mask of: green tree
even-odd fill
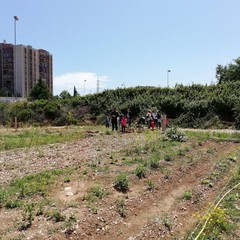
[[[219,65],[217,65],[216,70],[216,77],[218,81],[218,83],[233,82],[240,80],[240,57],[236,59],[234,59],[234,63],[231,63],[225,66]]]
[[[75,85],[74,87],[73,96],[76,97],[81,95],[77,92]]]
[[[40,78],[37,83],[32,89],[29,96],[30,100],[36,100],[45,99],[49,99],[53,96],[52,95],[49,90],[45,82]]]
[[[67,90],[63,90],[60,94],[61,99],[67,99],[71,98],[71,96],[70,94]]]

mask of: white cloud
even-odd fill
[[[84,95],[84,86],[85,88],[85,94],[94,93],[96,92],[97,88],[97,80],[99,80],[99,84],[100,90],[102,90],[106,87],[106,83],[110,81],[109,80],[108,76],[100,76],[95,73],[89,72],[75,72],[71,73],[67,73],[59,76],[55,76],[53,79],[53,94],[55,95],[59,95],[63,90],[67,90],[72,96],[74,87],[75,86],[77,90],[80,95]]]

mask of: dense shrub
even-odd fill
[[[178,85],[174,88],[144,87],[118,88],[114,90],[105,90],[100,93],[87,95],[83,97],[79,96],[64,98],[57,96],[50,100],[46,99],[36,100],[32,102],[17,102],[6,105],[1,103],[0,108],[1,112],[0,117],[0,123],[4,124],[8,121],[18,117],[20,121],[36,123],[49,122],[58,125],[77,124],[85,119],[95,119],[98,124],[103,124],[103,120],[105,116],[110,114],[113,105],[124,115],[129,107],[133,114],[134,120],[138,120],[140,117],[145,116],[148,110],[159,110],[165,114],[176,124],[183,127],[203,128],[214,127],[221,127],[221,121],[231,122],[235,121],[235,126],[239,128],[239,115],[240,81],[233,81],[210,86],[195,84],[188,86]]]

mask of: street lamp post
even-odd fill
[[[84,97],[85,95],[85,86],[86,80],[84,80]]]
[[[14,64],[15,62],[14,67],[14,80],[15,96],[17,100],[17,64],[16,51],[17,53],[16,46],[16,22],[19,20],[17,16],[14,16]]]
[[[167,70],[167,87],[169,87],[169,74],[171,71],[172,70]]]

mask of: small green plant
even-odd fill
[[[50,211],[47,213],[48,219],[51,219],[55,221],[56,222],[60,222],[65,220],[65,216],[61,214],[59,210],[57,209],[53,209],[55,210]]]
[[[151,179],[147,179],[146,183],[147,185],[147,190],[154,190],[155,188],[155,186],[152,180]]]
[[[166,134],[167,138],[173,141],[177,141],[182,142],[187,140],[187,138],[185,134],[183,132],[179,131],[177,127],[176,126],[172,126],[171,128],[166,131]]]
[[[160,163],[158,158],[153,158],[149,160],[149,167],[154,170],[161,168],[160,167]]]
[[[136,175],[139,179],[147,177],[146,176],[146,174],[147,170],[145,166],[141,164],[138,166],[137,167],[135,170],[135,173]]]
[[[82,173],[84,174],[82,175],[87,175],[88,174],[88,170],[86,169],[84,169]]]
[[[0,209],[2,207],[5,202],[7,198],[7,194],[8,196],[6,189],[4,189],[0,187]]]
[[[185,156],[185,150],[183,149],[179,149],[177,153],[178,156]]]
[[[164,170],[164,179],[170,179],[171,177],[172,172],[170,170],[166,170],[165,172]]]
[[[169,216],[163,216],[162,222],[164,225],[168,230],[169,231],[173,230],[172,229],[172,221]]]
[[[109,194],[108,193],[108,192],[100,186],[96,185],[96,186],[90,188],[87,192],[88,193],[84,195],[84,200],[87,200],[89,202],[93,202],[91,203],[98,201],[96,200],[101,199]]]
[[[65,232],[65,235],[69,236],[74,232],[75,228],[76,227],[74,227],[77,222],[77,218],[72,214],[67,220],[65,223],[65,228],[66,228],[64,232]]]
[[[203,236],[207,236],[207,239],[219,239],[219,237],[222,233],[223,232],[227,232],[230,228],[231,230],[232,225],[229,221],[225,210],[224,210],[220,207],[216,207],[218,208],[213,209],[208,213],[207,214],[202,216],[199,214],[197,214],[197,216],[200,222],[205,222],[207,219],[207,223],[202,234]]]
[[[191,200],[193,196],[192,193],[192,191],[188,190],[186,191],[185,191],[183,195],[183,199],[187,200]]]
[[[98,207],[95,205],[89,205],[89,207],[90,209],[93,214],[97,214],[98,212]]]
[[[201,182],[201,184],[206,185],[210,186],[208,187],[213,187],[213,183],[208,179],[203,179]]]
[[[171,160],[172,162],[172,156],[168,155],[165,155],[164,157],[164,161],[170,162]]]
[[[33,219],[34,221],[34,205],[33,203],[29,203],[28,205],[27,203],[24,209],[23,216],[23,221],[21,222],[20,223],[19,229],[20,231],[28,229],[32,224]]]
[[[233,155],[232,155],[228,157],[227,156],[227,160],[231,161],[232,162],[236,162],[237,161],[237,157]]]
[[[117,189],[119,191],[123,192],[127,192],[129,188],[129,181],[127,173],[123,172],[119,174],[115,179],[114,185],[115,189]]]
[[[22,203],[20,202],[22,201],[16,200],[11,200],[13,201],[8,201],[5,205],[5,206],[7,209],[11,209],[15,208],[20,207]]]
[[[108,128],[105,133],[107,135],[111,135],[112,133]]]
[[[69,183],[71,181],[69,177],[65,177],[64,180],[65,183]]]
[[[123,198],[119,198],[118,200],[117,198],[116,205],[116,210],[120,215],[121,217],[125,218],[126,216],[126,207],[125,200]]]

